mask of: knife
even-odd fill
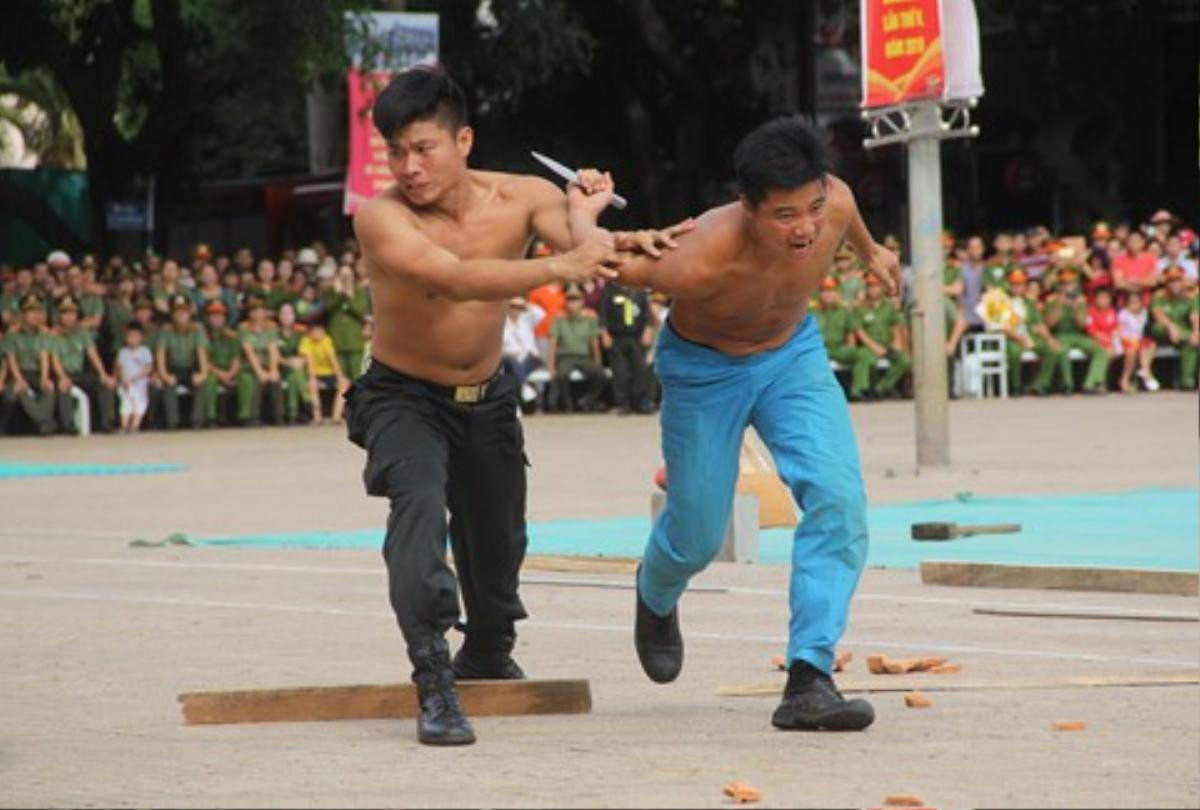
[[[577,172],[557,161],[536,151],[531,151],[531,155],[538,161],[553,172],[570,183],[577,183]],[[614,208],[623,210],[627,205],[627,200],[614,192],[611,203]]]

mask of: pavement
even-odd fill
[[[768,722],[784,678],[768,662],[785,644],[787,566],[713,564],[680,603],[688,658],[680,680],[662,687],[645,679],[632,651],[630,574],[526,570],[522,593],[532,618],[522,624],[517,657],[533,678],[590,678],[595,708],[587,716],[476,718],[477,746],[444,751],[419,746],[411,719],[184,727],[175,696],[193,690],[395,682],[409,672],[386,598],[384,569],[377,551],[190,547],[132,548],[133,538],[157,540],[172,532],[203,536],[368,528],[382,524],[387,504],[361,492],[361,455],[337,428],[268,429],[0,441],[0,462],[35,464],[183,464],[184,471],[152,474],[4,479],[0,553],[0,806],[390,807],[535,806],[728,806],[721,785],[739,779],[762,790],[762,807],[874,807],[888,794],[913,793],[933,807],[1197,807],[1200,796],[1200,622],[980,616],[974,608],[1101,611],[1125,616],[1196,617],[1196,597],[924,586],[914,570],[866,570],[842,647],[855,655],[841,682],[874,703],[879,718],[867,732],[840,734],[778,732]],[[1194,393],[952,403],[952,465],[941,469],[915,469],[913,405],[895,402],[852,406],[869,495],[876,504],[945,498],[965,489],[988,496],[1196,487],[1200,461]],[[656,419],[610,416],[527,418],[531,521],[643,515],[658,459]],[[868,654],[942,655],[963,666],[958,675],[874,676],[865,672]],[[922,683],[935,705],[909,710],[898,692],[861,691],[908,682]],[[1194,681],[1169,685],[1070,687],[1069,678]],[[1084,731],[1052,731],[1061,720],[1086,720]],[[760,694],[751,698],[718,695],[729,686]]]

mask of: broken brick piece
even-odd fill
[[[1087,721],[1058,721],[1053,724],[1053,729],[1057,731],[1079,731],[1087,729]]]
[[[884,804],[888,806],[921,807],[926,803],[920,797],[913,794],[888,794],[884,800]]]
[[[771,658],[771,664],[772,668],[780,670],[785,670],[787,669],[785,656],[777,655]]]
[[[918,691],[909,692],[904,695],[905,705],[910,708],[926,708],[933,705],[933,701],[926,695]]]
[[[869,655],[867,658],[867,663],[869,671],[874,674],[886,674],[887,670],[884,665],[884,656],[880,655]]]
[[[947,663],[931,668],[929,672],[936,674],[957,674],[961,672],[962,668],[960,664],[951,663]]]
[[[833,672],[840,672],[845,670],[845,666],[852,660],[853,654],[850,650],[837,652],[833,666]]]
[[[914,668],[914,671],[923,671],[932,669],[946,664],[948,659],[944,657],[927,657],[919,659],[918,666]]]
[[[761,797],[761,792],[756,788],[746,783],[739,781],[734,781],[724,786],[723,791],[726,795],[732,797],[736,803],[751,803],[760,801]]]

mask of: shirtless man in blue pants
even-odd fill
[[[806,309],[844,239],[890,291],[899,284],[898,257],[872,240],[847,185],[831,174],[820,135],[796,116],[770,121],[746,136],[733,154],[741,199],[705,212],[674,250],[657,259],[630,257],[620,269],[622,284],[655,289],[673,297],[668,321],[659,338],[656,366],[663,387],[662,444],[668,479],[667,505],[653,526],[637,577],[636,648],[644,671],[657,683],[674,681],[683,665],[683,647],[677,603],[690,578],[706,567],[720,549],[735,491],[743,432],[752,424],[772,454],[781,477],[804,514],[794,536],[787,660],[790,676],[771,722],[780,729],[863,729],[875,719],[872,706],[864,700],[844,700],[830,678],[835,646],[845,629],[849,605],[865,561],[868,541],[865,494],[848,406],[830,368],[818,324]]]

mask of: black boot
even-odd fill
[[[650,679],[658,683],[668,683],[678,678],[683,662],[683,642],[679,626],[678,607],[674,607],[668,616],[660,617],[653,613],[640,597],[640,586],[637,590],[637,603],[635,625],[635,646],[642,668]]]
[[[874,710],[870,703],[861,699],[846,700],[835,687],[831,677],[805,661],[798,659],[790,666],[788,681],[783,694],[783,700],[772,716],[772,724],[778,728],[788,730],[862,730],[874,721]]]
[[[515,633],[506,633],[491,638],[483,637],[466,630],[466,639],[455,655],[452,664],[452,669],[456,680],[474,680],[487,679],[518,680],[526,678],[525,673],[511,656],[516,640]]]
[[[453,673],[450,664],[448,646],[444,638],[436,638],[409,649],[409,656],[414,666],[413,680],[417,687],[419,707],[418,726],[418,739],[423,744],[441,746],[473,744],[476,738],[470,723],[464,714],[455,686]]]

